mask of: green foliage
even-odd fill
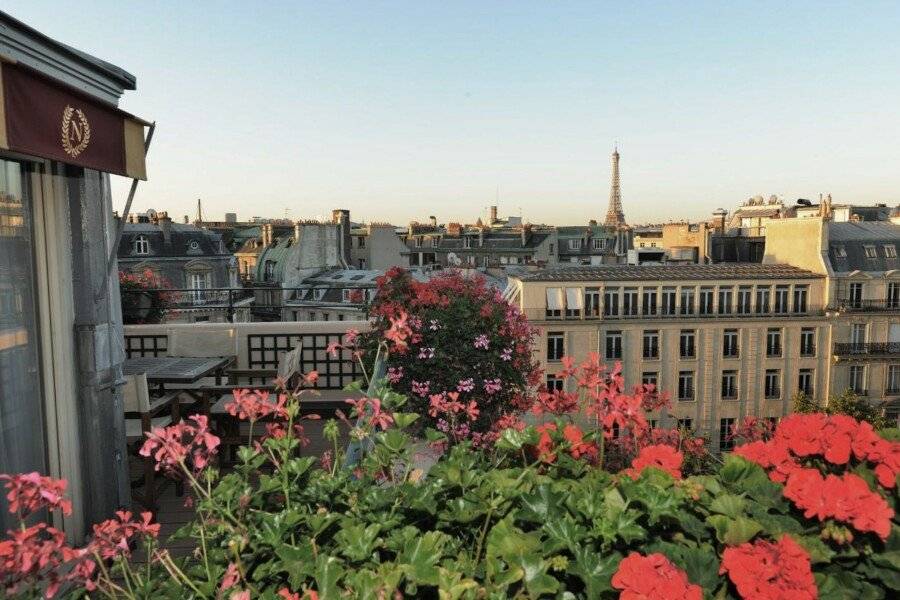
[[[825,413],[831,415],[837,414],[846,415],[852,417],[859,421],[869,421],[876,430],[884,429],[888,424],[880,408],[872,405],[866,399],[861,398],[850,389],[846,389],[842,394],[836,396],[832,396],[824,408]]]

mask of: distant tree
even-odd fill
[[[889,425],[880,408],[871,404],[865,399],[860,397],[849,388],[841,394],[836,396],[832,396],[825,407],[825,412],[830,415],[839,414],[850,416],[860,421],[868,421],[876,430],[885,428]]]
[[[818,404],[803,391],[797,391],[792,399],[792,412],[797,413],[802,413],[807,414],[822,411]]]

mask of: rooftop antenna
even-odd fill
[[[197,209],[196,222],[198,223],[203,223],[202,212],[201,200],[199,197],[197,200]]]

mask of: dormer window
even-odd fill
[[[439,243],[439,238],[437,237],[432,237],[431,240],[431,244],[432,248],[437,248]]]
[[[871,245],[864,245],[865,254],[866,258],[873,259],[877,258],[877,251],[875,246]]]
[[[834,254],[836,258],[846,258],[847,255],[845,246],[841,245],[835,245],[834,248]]]
[[[581,248],[581,239],[571,239],[573,240],[569,240],[569,249],[572,250],[580,250]]]
[[[897,258],[896,247],[894,244],[887,244],[883,246],[886,259],[887,258]]]
[[[421,236],[417,236],[415,239],[415,247],[419,248],[420,247],[422,246],[422,238]]]
[[[464,237],[464,248],[471,248],[472,246],[472,242],[471,238],[467,236],[468,237]]]
[[[134,254],[141,255],[145,255],[149,254],[149,242],[146,236],[140,235],[135,238],[133,242],[133,248]]]
[[[198,241],[196,240],[191,240],[189,243],[189,249],[194,251],[199,250],[200,246]]]

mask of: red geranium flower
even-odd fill
[[[807,552],[790,537],[785,535],[776,543],[761,540],[725,549],[719,573],[727,573],[741,597],[747,600],[778,600],[789,598],[796,600],[815,600],[818,593]]]
[[[673,477],[677,479],[681,479],[681,467],[683,463],[683,454],[672,447],[668,445],[651,445],[641,449],[637,457],[633,459],[631,468],[622,472],[636,480],[645,468],[650,467],[655,467],[668,473]]]
[[[611,582],[613,587],[621,591],[620,600],[701,600],[703,596],[702,588],[698,585],[690,583],[686,573],[678,568],[662,554],[656,553],[645,556],[633,552],[620,562],[617,572],[613,576]]]

